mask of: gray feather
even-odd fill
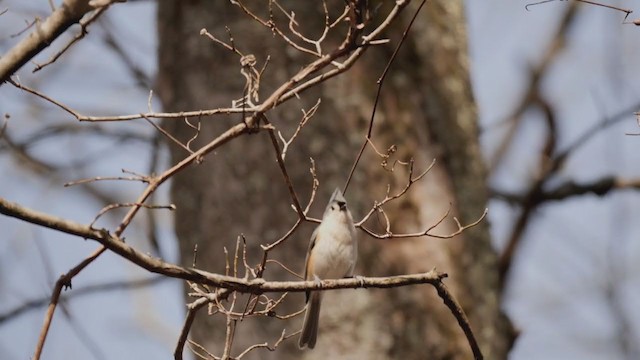
[[[323,219],[331,210],[332,205],[338,203],[342,203],[346,204],[346,200],[343,195],[340,189],[336,188],[333,193],[325,209],[325,211],[323,215]]]
[[[316,243],[316,239],[318,231],[318,227],[312,233],[309,245],[307,252],[305,261],[305,265],[304,280],[312,280],[312,274],[308,274],[308,270],[307,267],[310,254]],[[305,301],[308,302],[310,293],[309,291],[306,291],[306,294]]]
[[[338,188],[336,188],[333,193],[329,201],[329,205],[330,204],[335,201],[339,201],[346,202],[346,201],[340,189]]]
[[[306,347],[313,349],[316,343],[318,330],[320,309],[321,305],[321,292],[312,292],[308,302],[299,343],[299,348],[303,349]]]

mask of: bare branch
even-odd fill
[[[59,58],[70,48],[77,42],[83,38],[84,38],[87,33],[87,27],[101,16],[107,9],[107,7],[101,7],[92,13],[87,19],[79,21],[78,25],[79,24],[81,28],[79,33],[70,40],[62,49],[57,52],[52,56],[45,62],[41,64],[35,63],[36,67],[31,71],[34,73],[55,62]]]
[[[34,354],[33,359],[38,360],[40,357],[46,340],[53,316],[59,301],[61,291],[66,288],[71,288],[71,279],[103,253],[107,248],[103,246],[97,249],[81,262],[65,274],[61,275],[57,281],[52,292],[51,300],[47,309]],[[4,209],[2,205],[0,205],[0,213],[4,213]],[[0,201],[4,202],[4,198]]]
[[[149,177],[131,176],[133,177],[103,177],[97,176],[99,177],[95,177],[87,179],[82,179],[65,183],[63,186],[66,187],[93,182],[100,181],[116,180],[121,181],[139,181],[143,183],[149,183],[150,179]]]
[[[479,224],[486,216],[488,212],[487,208],[480,217],[475,221],[469,224],[462,226],[455,216],[454,219],[458,228],[456,231],[448,234],[434,234],[430,232],[441,223],[450,213],[450,208],[442,218],[433,225],[421,232],[411,233],[403,233],[397,234],[390,232],[387,228],[387,233],[383,234],[378,234],[361,225],[357,226],[369,235],[375,238],[380,239],[407,238],[424,237],[422,236],[444,239],[452,238],[460,234],[466,230]]]
[[[319,98],[315,105],[311,107],[308,111],[302,110],[303,116],[292,136],[291,136],[289,140],[285,140],[285,139],[280,131],[278,131],[278,135],[283,144],[282,153],[282,159],[284,162],[288,148],[298,135],[300,131],[315,114],[321,102]]]
[[[623,20],[623,23],[633,11],[632,10],[618,7],[589,0],[575,0],[576,2],[580,2],[592,5],[606,8],[622,12],[626,14]],[[525,8],[528,12],[530,7],[552,2],[557,0],[543,0],[525,5]],[[559,0],[562,1],[564,0]]]
[[[214,355],[207,351],[204,347],[197,343],[191,340],[188,340],[190,347],[190,349],[195,355],[204,360],[212,360],[210,359],[217,360],[221,360],[222,358]],[[205,356],[195,351],[192,346],[194,346],[199,349],[198,350],[202,351],[207,355]]]
[[[93,232],[94,236],[105,239],[109,239],[109,243],[124,245],[131,250],[119,237],[126,229],[137,213],[141,206],[158,187],[172,176],[214,149],[243,134],[249,132],[249,127],[245,122],[232,127],[196,152],[192,154],[157,177],[152,179],[149,184],[115,230],[114,235],[110,235],[106,230],[97,230],[44,214],[44,218],[39,216],[32,219],[32,223],[60,230],[65,227],[73,234],[86,238],[91,238],[80,233],[88,234],[87,229]],[[40,337],[36,349],[34,359],[39,359],[54,311],[62,288],[71,284],[71,279],[102,254],[107,248],[104,244],[102,246],[73,268],[66,274],[62,275],[57,282],[52,295],[52,301],[46,314]],[[28,221],[28,214],[36,214],[32,211],[0,198],[0,213]],[[147,260],[153,259],[145,254]]]
[[[32,210],[0,198],[0,213],[55,230],[83,238],[96,240],[106,248],[149,271],[171,277],[247,293],[258,294],[269,292],[301,292],[309,290],[324,290],[350,288],[385,288],[427,283],[438,281],[448,275],[434,271],[419,274],[384,277],[360,278],[314,281],[278,281],[268,282],[260,278],[251,280],[216,274],[196,269],[181,267],[150,256],[134,249],[114,235],[103,229],[99,230],[67,220]]]
[[[148,118],[143,116],[144,119],[157,130],[164,136],[174,143],[178,145],[188,152],[189,154],[193,154],[193,151],[192,151],[189,146],[191,141],[191,139],[187,145],[184,144],[168,132],[154,122]]]
[[[203,28],[200,32],[200,35],[205,36],[206,36],[211,40],[227,49],[228,50],[236,54],[241,57],[245,56],[244,55],[244,54],[237,49],[233,43],[233,39],[234,38],[230,37],[231,43],[233,45],[230,45],[210,34],[207,29]],[[228,32],[230,33],[229,29]]]
[[[619,178],[612,176],[607,176],[585,183],[578,183],[574,181],[568,181],[558,185],[552,189],[543,191],[538,194],[535,200],[538,204],[547,201],[559,201],[570,197],[588,194],[594,194],[600,196],[606,195],[615,190],[634,189],[640,189],[640,179],[632,179],[628,180]],[[502,192],[496,190],[492,190],[492,195],[499,199],[512,203],[520,204],[524,202],[527,195]]]
[[[90,224],[89,226],[92,227],[99,218],[106,213],[114,209],[125,207],[143,207],[149,209],[164,209],[175,210],[176,206],[174,204],[164,205],[151,205],[139,203],[119,203],[115,204],[111,204],[106,206],[101,209]]]
[[[241,10],[251,18],[256,21],[260,24],[266,27],[282,38],[287,44],[299,51],[305,53],[319,57],[322,55],[310,49],[304,47],[298,44],[292,40],[285,34],[280,30],[272,19],[266,20],[262,19],[256,15],[241,2],[237,0],[230,0],[231,3],[238,6]]]
[[[409,31],[423,6],[427,0],[423,0],[418,7],[411,20],[404,31],[400,41],[396,47],[381,76],[377,81],[378,86],[373,108],[366,137],[351,169],[342,193],[346,193],[349,183],[364,151],[372,135],[376,111],[384,81],[389,70],[407,36]],[[400,1],[396,4],[399,5]]]
[[[274,263],[278,265],[283,269],[292,275],[300,279],[301,279],[304,277],[289,268],[285,265],[279,261],[273,259],[269,259],[265,261],[268,263]]]
[[[190,308],[187,313],[187,316],[184,323],[180,333],[176,347],[174,351],[174,359],[179,360],[183,360],[183,352],[184,346],[188,338],[188,335],[198,310],[203,306],[195,308]]]
[[[286,233],[282,237],[268,245],[261,245],[262,250],[265,252],[263,260],[261,265],[261,269],[263,269],[266,262],[266,257],[268,252],[290,237],[302,222],[304,220],[300,217],[298,217],[297,221],[291,229]],[[310,172],[313,178],[312,187],[312,192],[308,203],[304,211],[304,218],[308,221],[312,221],[314,220],[306,216],[310,207],[314,201],[318,186],[319,186],[319,181],[318,181],[315,169],[315,164],[314,160],[310,157],[311,165]]]
[[[83,0],[65,0],[62,5],[53,11],[49,17],[42,22],[37,24],[36,28],[31,33],[12,48],[4,55],[0,59],[0,84],[4,83],[12,75],[26,63],[36,55],[48,46],[71,26],[79,22],[84,15],[95,8],[89,1]]]
[[[300,331],[298,331],[288,335],[286,335],[286,329],[283,329],[281,335],[275,343],[270,347],[267,342],[260,344],[255,344],[251,346],[246,349],[235,358],[237,359],[241,359],[250,352],[256,349],[261,348],[265,348],[271,351],[275,351],[278,346],[285,340],[290,338],[300,333]]]
[[[334,22],[330,21],[327,6],[324,1],[325,29],[316,41],[302,34],[294,14],[288,15],[276,1],[269,2],[269,20],[260,19],[239,1],[232,0],[242,11],[281,37],[293,48],[315,56],[315,60],[305,65],[293,76],[279,86],[260,105],[258,95],[260,78],[268,62],[268,57],[261,71],[256,70],[254,55],[243,55],[237,48],[229,31],[229,43],[216,39],[204,29],[201,33],[241,57],[242,68],[241,74],[247,79],[241,108],[235,107],[174,113],[155,113],[151,108],[151,92],[148,101],[148,112],[140,114],[96,117],[83,115],[69,107],[37,91],[10,80],[13,85],[53,104],[81,121],[118,121],[144,119],[162,133],[190,152],[186,158],[159,175],[124,177],[100,177],[68,183],[70,185],[100,180],[139,180],[148,185],[134,202],[109,205],[98,213],[96,220],[104,213],[116,207],[131,207],[114,231],[92,228],[93,223],[84,225],[31,210],[0,198],[0,213],[79,237],[98,241],[102,246],[57,281],[43,325],[34,358],[39,359],[62,289],[71,286],[71,279],[108,249],[133,263],[152,272],[188,281],[193,291],[190,295],[198,298],[189,305],[189,310],[174,352],[175,359],[181,359],[185,344],[199,348],[211,358],[218,358],[187,338],[198,310],[207,304],[211,313],[220,313],[226,315],[226,335],[222,358],[230,358],[237,322],[247,316],[273,316],[283,319],[300,314],[276,315],[275,310],[289,292],[354,288],[385,288],[418,284],[432,284],[464,328],[466,318],[456,302],[441,282],[448,275],[434,270],[427,273],[397,276],[315,281],[266,281],[263,277],[267,262],[277,263],[287,270],[286,266],[268,258],[268,252],[291,236],[303,221],[316,222],[320,221],[306,216],[314,199],[318,185],[313,159],[311,170],[313,187],[309,202],[304,210],[297,196],[285,164],[287,149],[316,110],[320,101],[308,111],[303,111],[303,117],[294,133],[287,142],[279,132],[284,148],[281,149],[274,127],[268,121],[266,113],[306,89],[348,70],[369,46],[386,42],[378,38],[408,4],[409,0],[398,0],[381,24],[363,36],[367,16],[360,9],[357,1],[349,1],[344,13]],[[226,250],[226,275],[217,274],[175,265],[141,252],[124,242],[122,236],[141,208],[157,208],[147,204],[157,188],[173,176],[215,149],[235,138],[258,130],[267,130],[273,145],[277,161],[289,191],[298,219],[291,229],[278,240],[262,247],[265,255],[256,271],[247,263],[246,244],[242,236],[238,237],[232,263]],[[443,221],[449,212],[432,227],[419,234],[392,234],[390,223],[382,207],[386,203],[404,195],[412,184],[422,178],[433,166],[413,178],[413,161],[409,161],[409,178],[406,186],[397,195],[389,195],[389,190],[383,201],[375,204],[358,226],[369,233],[362,225],[376,211],[386,218],[386,233],[378,238],[421,236],[448,238],[458,234],[482,220],[486,213],[474,223],[463,226],[454,218],[459,230],[451,235],[434,235],[429,232]],[[190,149],[191,142],[199,135],[200,123],[196,128],[187,118],[242,113],[242,122],[230,127],[220,135],[196,151]],[[184,119],[187,124],[196,130],[196,135],[184,145],[154,123],[151,119]],[[331,29],[343,20],[350,26],[340,46],[323,55],[322,43]],[[289,17],[289,30],[295,35],[293,41],[275,25],[271,8],[272,2]],[[256,349],[266,348],[272,351],[283,341],[297,333],[286,335],[284,330],[272,347],[268,343],[251,345],[236,357],[241,358]],[[376,104],[386,75],[413,22],[412,19],[380,79]],[[368,132],[362,149],[351,170],[352,175],[363,151],[371,139],[375,110],[374,105]],[[252,294],[243,312],[236,308],[238,292]],[[90,6],[108,6],[112,0],[93,0]],[[315,46],[315,51],[295,43],[295,36],[301,41]],[[283,293],[278,300],[270,298],[265,294],[271,292]],[[385,156],[374,148],[386,162],[393,152],[390,147]],[[238,276],[243,272],[238,266],[245,266],[244,278]],[[93,16],[98,17],[105,8],[100,8]],[[425,1],[423,0],[415,14],[414,19]],[[473,349],[472,334],[469,341]],[[230,302],[222,302],[230,296]],[[74,1],[65,0],[65,5]],[[86,24],[95,19],[88,18]]]
[[[371,209],[360,221],[356,223],[356,226],[359,226],[363,224],[370,218],[373,213],[377,211],[383,206],[389,202],[399,198],[405,194],[410,188],[413,184],[421,179],[432,169],[435,164],[435,158],[428,167],[421,173],[417,176],[413,177],[414,163],[413,159],[409,161],[409,171],[407,183],[401,191],[394,195],[390,196],[389,194],[390,190],[390,186],[387,187],[387,192],[384,199],[379,202],[375,202]]]
[[[250,108],[219,108],[215,109],[172,113],[145,113],[115,116],[85,116],[63,104],[35,90],[29,88],[16,82],[12,82],[13,85],[42,98],[59,107],[73,116],[80,121],[123,121],[146,118],[182,119],[186,117],[197,117],[237,113],[254,113],[249,119],[252,125],[260,115],[274,107],[290,99],[305,90],[321,82],[347,71],[362,55],[370,43],[376,39],[399,15],[400,11],[408,5],[409,0],[398,0],[393,8],[381,24],[369,34],[362,37],[362,44],[355,45],[355,35],[351,32],[338,48],[332,53],[324,55],[306,66],[271,94],[267,100],[259,106]],[[310,79],[308,77],[350,52],[351,53],[341,66]]]
[[[466,337],[473,353],[474,359],[479,360],[484,359],[481,351],[472,331],[468,320],[462,308],[451,293],[448,290],[446,286],[443,282],[439,282],[433,285],[436,287],[438,294],[454,316],[462,329]]]
[[[86,116],[54,99],[38,91],[13,80],[9,79],[7,81],[14,86],[20,89],[30,93],[47,101],[58,107],[71,115],[80,121],[93,122],[108,122],[127,121],[146,118],[149,119],[153,118],[160,119],[181,119],[193,117],[204,117],[218,115],[226,115],[230,114],[257,111],[257,108],[219,108],[207,110],[187,111],[183,111],[175,113],[150,112],[126,115],[110,116]]]
[[[268,132],[274,149],[276,153],[276,159],[282,173],[290,195],[293,202],[294,209],[295,209],[300,219],[304,219],[305,215],[302,209],[290,177],[288,174],[284,160],[278,141],[276,137],[275,132],[272,127]],[[271,125],[267,118],[263,114],[263,119],[266,124]]]

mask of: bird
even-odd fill
[[[347,277],[352,277],[357,259],[357,236],[352,216],[347,207],[347,203],[340,189],[336,188],[331,197],[323,215],[321,223],[312,233],[306,257],[304,279],[308,281],[312,280],[318,282],[323,279],[337,279]],[[308,348],[313,349],[316,344],[322,295],[322,291],[306,291],[306,311],[298,345],[300,349]]]

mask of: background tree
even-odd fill
[[[414,232],[429,226],[454,202],[462,223],[473,222],[486,208],[485,172],[478,147],[477,118],[469,81],[465,26],[461,2],[447,4],[427,4],[398,58],[383,89],[372,141],[382,150],[394,145],[400,150],[393,157],[406,161],[413,157],[417,168],[425,168],[433,157],[440,160],[429,180],[389,213],[395,232]],[[287,189],[280,181],[269,137],[265,134],[244,138],[188,172],[181,173],[172,184],[172,197],[181,211],[176,214],[176,227],[184,265],[193,262],[193,249],[197,243],[199,265],[208,270],[221,271],[223,264],[218,261],[223,245],[230,249],[240,233],[257,255],[260,242],[270,241],[286,231],[295,218],[286,201]],[[296,51],[237,8],[225,3],[167,1],[159,4],[160,64],[159,90],[166,110],[209,108],[232,95],[241,98],[245,81],[239,72],[238,59],[223,47],[204,43],[194,35],[203,27],[213,34],[225,34],[228,27],[238,48],[262,61],[271,55],[269,67],[261,81],[263,87],[284,81],[306,55]],[[442,311],[431,288],[381,292],[344,292],[329,297],[323,318],[320,344],[308,357],[325,358],[339,354],[363,358],[463,358],[470,356],[464,336],[447,311]],[[374,48],[344,77],[333,80],[269,117],[291,134],[299,122],[299,107],[310,109],[318,96],[322,101],[312,121],[303,131],[287,159],[295,187],[305,199],[309,192],[308,157],[316,161],[321,188],[316,214],[335,187],[343,184],[359,148],[373,108],[377,80],[391,56],[392,46]],[[415,239],[375,240],[362,234],[359,274],[384,275],[423,272],[431,268],[454,269],[455,290],[481,336],[487,357],[503,357],[508,347],[508,330],[499,315],[496,259],[491,244],[486,223],[458,240]],[[370,152],[356,172],[347,196],[360,215],[383,194],[389,177],[380,167],[380,161]],[[295,13],[303,34],[320,34],[324,26],[321,2],[314,6],[283,2],[282,7]],[[298,271],[302,268],[311,227],[275,255]],[[225,337],[219,322],[203,321],[193,328],[196,341],[209,349],[219,348]],[[264,333],[279,334],[280,324],[268,320],[252,329],[246,325],[237,343],[240,349],[260,341]],[[228,126],[227,122],[202,121],[199,138],[210,139]],[[168,124],[176,137],[186,142],[195,132],[190,125],[169,120]],[[418,4],[404,13],[404,26],[397,26],[387,35],[397,42]],[[184,148],[171,146],[173,163],[184,157]],[[341,2],[328,2],[332,21],[341,9]],[[268,19],[265,7],[253,6],[253,12]],[[295,358],[301,355],[291,342],[286,350]],[[401,187],[404,174],[395,177],[393,189]],[[303,301],[297,297],[289,309],[299,308]],[[240,116],[230,115],[230,121],[240,121]],[[270,356],[282,359],[281,350]]]

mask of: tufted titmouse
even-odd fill
[[[357,257],[357,241],[355,228],[352,216],[347,207],[346,201],[341,191],[336,188],[325,210],[321,223],[312,234],[305,262],[305,280],[337,279],[353,275],[355,265]],[[307,347],[311,349],[315,346],[317,335],[322,292],[318,291],[307,291],[306,296],[307,307],[299,343],[300,349]]]

